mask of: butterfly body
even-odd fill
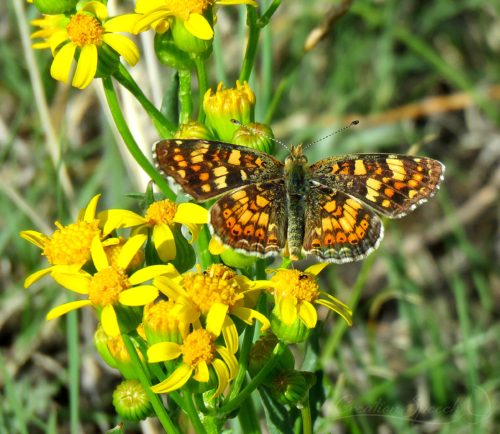
[[[270,155],[245,147],[214,141],[173,139],[158,141],[152,150],[158,169],[165,175],[174,179],[194,199],[201,201],[219,197],[210,210],[210,222],[215,236],[225,245],[238,251],[263,257],[287,253],[293,261],[298,259],[302,253],[315,255],[323,260],[339,263],[351,262],[362,259],[378,246],[383,235],[383,225],[377,213],[392,218],[401,217],[432,196],[443,178],[444,166],[436,160],[395,154],[354,154],[327,158],[309,165],[300,145],[292,148],[284,164]]]

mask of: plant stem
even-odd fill
[[[179,84],[179,95],[180,106],[179,123],[186,123],[192,118],[193,106],[191,88],[191,72],[188,70],[178,70]]]
[[[242,66],[239,77],[239,81],[243,83],[244,82],[249,80],[252,69],[254,65],[260,31],[260,29],[257,24],[257,13],[254,7],[248,6],[247,9],[247,24],[249,27],[249,33],[247,45],[244,57]]]
[[[190,390],[188,389],[183,393],[184,403],[184,410],[187,414],[192,424],[194,429],[197,434],[206,434],[206,431],[198,415],[198,413],[195,407],[192,399]]]
[[[303,405],[300,410],[301,411],[303,430],[302,428],[302,433],[305,434],[313,434],[312,427],[311,412],[309,398],[307,397],[302,404]]]
[[[156,415],[166,432],[170,434],[180,434],[180,433],[170,418],[158,395],[152,392],[150,388],[151,384],[148,376],[138,356],[135,348],[130,337],[126,334],[121,334],[125,346],[131,359],[131,361],[134,365],[139,380],[144,388],[149,400],[151,403]]]
[[[103,84],[106,97],[112,116],[119,132],[122,137],[127,148],[133,157],[140,166],[153,180],[168,199],[175,201],[176,197],[174,193],[170,189],[167,182],[153,166],[150,162],[144,155],[133,137],[123,116],[111,78],[103,78]]]
[[[142,91],[128,71],[121,63],[117,72],[115,72],[113,76],[122,85],[133,94],[145,110],[152,120],[161,138],[165,138],[172,137],[177,127],[163,115],[149,100]]]
[[[193,58],[195,63],[197,75],[199,91],[199,104],[198,121],[202,123],[205,119],[205,114],[203,108],[203,99],[206,92],[208,88],[208,80],[206,68],[204,60],[197,56]]]

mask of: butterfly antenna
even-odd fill
[[[353,120],[350,124],[339,129],[325,136],[310,143],[305,147],[302,149],[304,150],[315,144],[328,138],[352,127],[358,124],[359,124],[359,120]]]
[[[244,128],[255,134],[260,135],[273,141],[279,144],[283,147],[288,151],[290,151],[289,147],[283,142],[269,135],[268,135],[261,131],[253,128],[247,125],[242,124],[242,123],[235,119],[231,119],[231,122],[234,124]]]

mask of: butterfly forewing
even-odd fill
[[[310,189],[306,202],[306,213],[303,248],[306,253],[315,255],[324,260],[339,263],[345,263],[359,260],[365,257],[378,246],[383,236],[383,229],[382,222],[372,210],[356,199],[351,197],[344,193],[321,186],[315,186]]]
[[[248,185],[227,194],[219,199],[212,207],[210,211],[210,220],[217,236],[222,243],[234,249],[262,256],[278,255],[283,249],[286,241],[286,227],[287,221],[285,211],[285,202],[284,198],[286,194],[284,180],[280,179],[263,183]]]
[[[185,192],[197,200],[202,201],[218,196],[236,188],[246,185],[266,181],[283,177],[283,164],[278,160],[267,154],[256,151],[250,148],[213,141],[197,140],[182,140],[172,139],[158,141],[153,148],[153,156],[158,168],[163,174],[172,178],[182,187]]]
[[[312,179],[318,183],[334,189],[343,191],[363,201],[386,217],[395,218],[402,217],[432,196],[437,190],[440,182],[443,178],[444,166],[438,161],[428,158],[389,154],[355,154],[338,157],[333,157],[316,162],[309,167]]]

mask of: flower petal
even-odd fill
[[[183,363],[169,376],[169,377],[160,383],[150,388],[155,393],[167,393],[180,388],[189,380],[192,374],[193,370],[191,367]]]
[[[141,285],[133,288],[122,291],[119,296],[119,300],[121,304],[128,306],[143,306],[154,301],[158,297],[159,293],[158,289],[154,286],[150,285]]]
[[[343,306],[330,301],[330,300],[321,299],[317,299],[314,303],[322,305],[335,312],[343,318],[350,327],[352,324],[352,312],[348,307],[347,309]]]
[[[103,329],[108,336],[115,337],[120,335],[120,331],[119,327],[116,313],[113,306],[111,304],[107,304],[102,310],[100,319]]]
[[[208,40],[212,39],[214,35],[213,30],[209,23],[203,15],[195,13],[191,13],[188,18],[184,23],[185,28],[193,35],[198,38],[204,40]]]
[[[246,323],[251,325],[255,319],[263,323],[259,331],[264,332],[270,327],[270,323],[267,317],[259,312],[252,309],[247,308],[243,307],[233,307],[230,312]]]
[[[122,35],[114,33],[107,33],[103,35],[103,41],[121,55],[126,61],[129,65],[134,66],[138,61],[140,57],[139,50],[136,44],[130,39]]]
[[[213,255],[219,255],[228,249],[215,237],[212,237],[210,241],[208,246],[209,252]]]
[[[134,273],[129,277],[129,282],[133,285],[145,282],[159,276],[166,274],[172,273],[173,265],[169,264],[164,265],[160,264],[161,265],[156,265],[148,266],[144,268],[140,269]]]
[[[81,10],[83,11],[87,11],[91,13],[97,17],[100,21],[102,21],[106,19],[108,15],[108,11],[106,6],[102,3],[98,1],[90,1],[83,6]]]
[[[99,238],[99,236],[95,236],[92,241],[91,248],[91,254],[92,260],[97,271],[100,271],[105,268],[109,266],[108,260],[102,244]]]
[[[87,273],[83,271],[73,273],[69,273],[61,272],[55,270],[51,273],[54,280],[62,286],[67,289],[74,292],[85,295],[89,293],[89,285],[91,280],[91,276]]]
[[[182,353],[181,345],[173,342],[162,342],[160,343],[154,344],[148,349],[147,354],[149,363],[153,363],[177,359]]]
[[[178,222],[182,224],[186,223],[203,224],[208,223],[208,210],[204,208],[199,205],[191,203],[182,203],[178,205],[173,221]]]
[[[19,233],[20,237],[35,245],[41,249],[45,249],[45,244],[49,239],[50,238],[46,235],[37,231],[31,230],[26,230]]]
[[[103,235],[107,235],[116,229],[123,228],[127,228],[142,225],[144,225],[146,222],[145,218],[133,212],[128,210],[116,209],[111,209],[109,210],[103,211],[98,214],[98,218],[103,224]]]
[[[298,315],[299,317],[305,325],[309,328],[314,328],[317,322],[317,313],[315,307],[309,302],[304,300],[299,304]]]
[[[157,252],[159,256],[162,261],[167,262],[175,258],[176,254],[176,247],[174,237],[172,232],[170,228],[167,224],[159,224],[154,226],[153,231],[153,241]]]
[[[214,335],[218,337],[221,333],[222,329],[228,310],[228,306],[222,303],[215,302],[211,307],[207,315],[206,322],[206,329]]]
[[[49,267],[35,272],[31,274],[25,279],[24,284],[24,288],[27,288],[40,279],[46,275],[52,272],[53,267]]]
[[[97,69],[98,58],[98,54],[97,45],[90,44],[82,47],[73,79],[72,84],[75,88],[83,89],[89,85],[95,76]]]
[[[75,53],[76,49],[76,45],[73,43],[67,43],[56,53],[53,61],[51,65],[50,72],[51,76],[56,80],[66,83],[68,80],[71,68],[72,63]]]
[[[210,377],[207,363],[203,361],[200,361],[196,366],[193,378],[194,379],[199,382],[208,382]]]
[[[154,279],[153,284],[165,295],[170,299],[176,300],[186,296],[185,290],[179,283],[172,279],[164,276],[161,276]]]
[[[256,7],[258,6],[257,2],[253,0],[217,0],[214,2],[218,5],[230,5],[245,4],[250,5]]]
[[[212,365],[216,373],[218,380],[218,386],[216,390],[213,395],[213,398],[220,396],[227,386],[230,378],[229,371],[226,364],[222,360],[218,359],[214,359],[212,362]]]
[[[90,305],[92,303],[88,300],[81,300],[79,301],[75,301],[63,304],[57,307],[52,309],[47,313],[46,318],[47,320],[51,320],[61,316],[73,310],[78,309],[82,307]]]
[[[150,26],[154,26],[155,22],[159,22],[163,20],[172,15],[172,12],[161,9],[154,12],[148,13],[142,17],[136,23],[133,29],[132,33],[137,34],[147,30]]]
[[[137,23],[142,17],[142,14],[132,13],[121,15],[109,19],[105,22],[103,26],[106,32],[124,32],[133,33],[133,29]]]
[[[222,358],[227,366],[229,370],[230,378],[231,379],[235,378],[236,375],[239,367],[237,358],[235,357],[233,353],[229,351],[226,347],[220,346],[216,346],[216,349],[218,353]]]
[[[124,270],[128,267],[130,263],[141,248],[148,236],[144,234],[139,234],[133,236],[127,240],[120,251],[117,261],[118,266]]]
[[[331,263],[325,262],[321,262],[312,265],[305,270],[305,273],[308,273],[313,275],[316,276],[325,268]]]
[[[55,53],[59,46],[65,42],[68,41],[68,36],[66,31],[64,30],[60,30],[62,31],[57,31],[49,38],[48,42],[53,56],[55,56]],[[76,50],[76,45],[74,45],[74,46]],[[72,60],[73,56],[71,56]]]
[[[296,320],[297,314],[296,299],[291,297],[285,297],[280,299],[278,303],[278,307],[280,314],[281,319],[285,324],[290,325]]]
[[[97,194],[90,200],[87,206],[83,211],[83,215],[81,219],[82,220],[86,222],[92,222],[95,218],[96,214],[97,204],[101,195]]]

